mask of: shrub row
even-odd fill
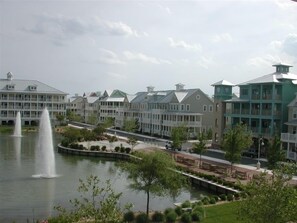
[[[151,216],[150,218],[145,214],[147,213],[142,213],[135,215],[135,213],[131,211],[128,212],[124,214],[123,218],[123,222],[128,222],[132,223],[133,222],[137,223],[156,222],[163,222],[170,223],[175,222],[178,220],[182,223],[191,223],[192,221],[196,222],[200,222],[203,218],[204,214],[204,210],[200,205],[200,208],[196,208],[191,212],[182,211],[182,207],[176,207],[175,209],[171,208],[167,208],[163,213],[158,211],[154,212]]]
[[[184,167],[180,167],[178,168],[182,171],[198,177],[214,182],[222,185],[225,186],[236,189],[242,191],[244,191],[244,187],[241,185],[237,183],[227,181],[218,177],[214,175],[211,175],[203,173],[193,171],[188,169]]]

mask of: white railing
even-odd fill
[[[281,141],[286,142],[291,142],[295,143],[296,142],[297,144],[297,134],[285,133],[281,133]]]

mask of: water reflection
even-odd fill
[[[120,204],[133,203],[135,211],[143,211],[146,207],[146,195],[142,192],[135,192],[129,187],[130,183],[126,173],[122,172],[117,162],[96,158],[63,155],[55,152],[57,172],[63,176],[51,179],[35,179],[31,177],[34,172],[35,166],[35,143],[37,139],[36,134],[32,133],[22,138],[17,138],[0,135],[0,196],[1,200],[0,205],[0,222],[24,222],[28,219],[32,222],[33,218],[38,219],[43,219],[54,214],[53,207],[60,205],[66,208],[70,206],[69,201],[79,197],[78,189],[78,179],[85,179],[92,174],[98,176],[101,182],[110,181],[115,192],[122,192]],[[168,197],[152,197],[151,202],[150,201],[152,210],[161,210],[174,205],[173,201],[179,202],[190,199],[194,199],[200,196],[201,191],[185,190],[179,196],[173,199]]]
[[[13,141],[14,145],[15,155],[17,163],[17,166],[20,167],[21,165],[21,143],[22,141],[20,137],[15,137]]]

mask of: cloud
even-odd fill
[[[293,57],[297,58],[297,34],[289,34],[283,42],[282,45],[282,50],[287,54],[291,56],[295,56]]]
[[[176,48],[183,48],[187,50],[194,51],[201,51],[202,48],[201,45],[197,44],[189,44],[182,40],[178,41],[174,40],[173,38],[169,37],[168,39],[171,47]]]
[[[282,46],[282,42],[280,41],[272,41],[270,44],[270,48],[274,50],[275,51],[279,51],[280,50]]]
[[[129,60],[137,60],[148,63],[157,64],[173,64],[168,60],[160,59],[153,57],[148,56],[142,53],[138,53],[129,51],[124,51],[123,53],[126,59]]]
[[[214,43],[228,42],[232,42],[233,40],[232,36],[228,33],[221,33],[223,34],[218,34],[213,37],[212,40]]]
[[[214,63],[213,59],[211,57],[207,57],[204,56],[200,57],[200,58],[197,63],[199,66],[204,68],[207,69]]]
[[[140,36],[139,33],[128,25],[122,22],[116,22],[108,21],[101,19],[98,17],[94,17],[95,21],[95,24],[92,24],[92,29],[95,30],[93,31],[98,30],[96,31],[102,34],[108,35],[125,36],[131,36],[138,37]]]
[[[99,58],[99,62],[105,64],[125,64],[125,62],[119,59],[118,55],[112,51],[104,49],[100,49]]]
[[[85,19],[82,19],[78,17],[69,17],[62,15],[54,15],[44,14],[42,15],[36,16],[36,22],[34,26],[30,28],[24,28],[25,31],[30,32],[35,34],[48,36],[56,41],[63,41],[76,38],[82,36],[86,34],[99,35],[119,36],[132,37],[139,37],[140,35],[135,29],[126,24],[122,22],[117,22],[104,20],[98,17],[93,17]],[[146,33],[142,33],[141,35],[146,35]]]
[[[268,54],[267,55],[261,56],[256,57],[248,59],[247,62],[248,65],[251,65],[259,67],[266,66],[270,66],[275,63],[277,62],[281,62],[281,59],[277,56],[275,56]]]
[[[172,12],[170,8],[166,6],[164,6],[160,4],[158,4],[158,7],[162,10],[163,10],[168,14],[172,14]]]
[[[127,77],[127,76],[122,74],[110,72],[108,72],[107,75],[113,77],[117,78],[118,79],[126,79]]]
[[[297,0],[284,1],[282,0],[274,0],[274,3],[280,8],[284,10],[287,9],[291,9],[292,7],[293,6],[297,3],[293,2]]]

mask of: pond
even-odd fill
[[[113,188],[116,192],[122,192],[122,196],[120,200],[121,204],[131,203],[134,205],[133,210],[138,211],[145,211],[146,207],[146,195],[142,192],[135,192],[129,188],[129,181],[124,173],[121,172],[115,161],[97,158],[73,156],[65,155],[55,152],[56,171],[59,177],[48,179],[37,179],[33,177],[35,170],[35,150],[37,138],[37,133],[28,133],[21,138],[13,137],[4,134],[0,134],[0,222],[24,222],[28,220],[31,222],[37,219],[43,219],[55,215],[54,206],[61,205],[65,207],[70,207],[69,200],[80,197],[77,191],[79,179],[85,179],[91,174],[99,176],[100,180],[104,183],[109,178]],[[150,210],[163,210],[168,207],[173,207],[173,202],[181,202],[187,200],[199,199],[202,194],[207,194],[207,192],[194,189],[184,189],[180,195],[174,199],[169,197],[152,197],[150,203]],[[54,135],[54,146],[59,142],[59,135]]]

